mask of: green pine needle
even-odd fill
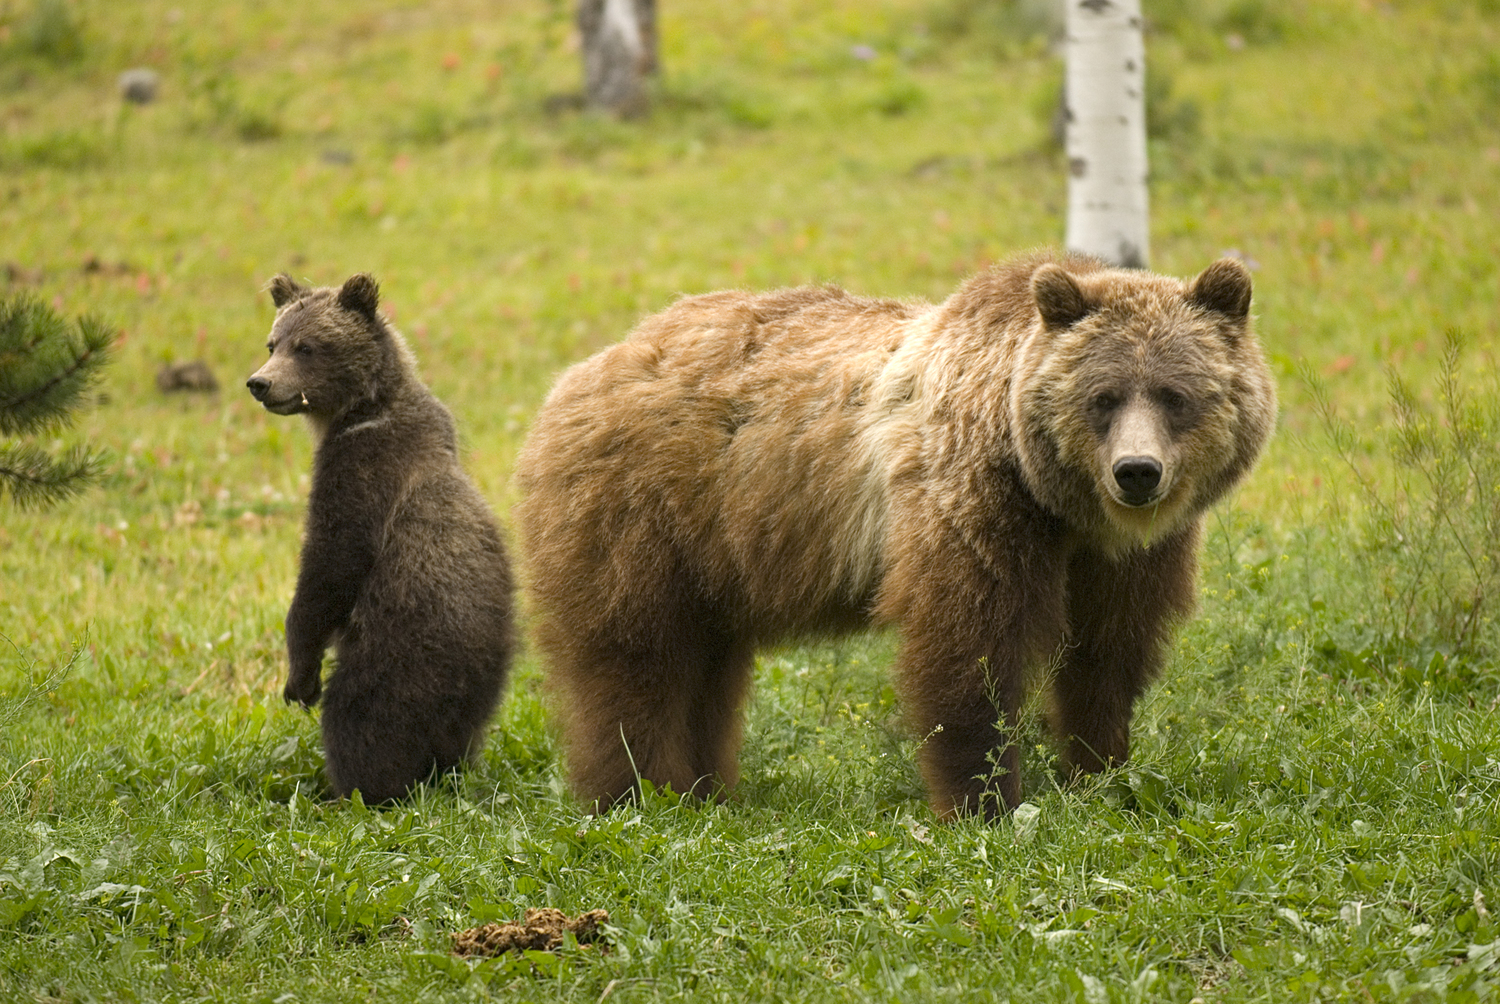
[[[40,508],[71,498],[83,490],[102,470],[103,454],[75,445],[55,457],[32,443],[0,443],[0,488],[6,492],[15,506],[22,509]]]
[[[85,315],[72,325],[33,295],[23,293],[0,301],[0,435],[28,435],[51,431],[67,423],[69,414],[96,380],[106,362],[116,332],[100,318]]]

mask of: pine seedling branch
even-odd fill
[[[107,361],[116,332],[100,318],[86,315],[71,324],[36,297],[25,293],[0,300],[0,437],[0,484],[0,489],[20,508],[46,506],[76,494],[99,473],[103,455],[77,445],[56,454],[22,438],[55,431],[67,425],[85,393],[93,386]]]

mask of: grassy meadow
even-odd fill
[[[555,374],[683,293],[831,281],[863,293],[938,299],[985,262],[1062,238],[1066,167],[1049,134],[1062,67],[1045,42],[1044,4],[1015,0],[786,0],[660,5],[663,78],[649,118],[623,123],[580,111],[577,46],[564,0],[307,0],[291,5],[168,0],[0,0],[0,295],[29,291],[68,315],[100,313],[122,330],[113,364],[67,435],[109,450],[108,473],[80,498],[49,510],[0,512],[0,1001],[726,1000],[1465,1001],[1500,997],[1500,457],[1500,268],[1500,5],[1494,0],[1148,0],[1154,270],[1189,276],[1228,250],[1253,264],[1259,332],[1281,385],[1281,429],[1248,486],[1210,517],[1200,616],[1181,632],[1165,675],[1138,710],[1132,764],[1085,786],[1059,787],[1037,707],[1025,734],[1025,806],[998,825],[933,820],[886,673],[895,641],[882,634],[761,654],[735,798],[703,808],[661,794],[595,819],[567,795],[534,650],[526,655],[474,769],[386,810],[324,801],[315,716],[283,705],[283,617],[292,593],[311,447],[300,421],[269,416],[244,391],[274,313],[262,284],[278,270],[321,285],[371,270],[431,385],[459,418],[468,469],[504,519],[517,446]],[[609,943],[476,963],[451,956],[450,933],[539,906],[610,912]],[[154,385],[159,367],[196,358],[218,373],[219,394],[167,396]],[[157,102],[123,104],[114,80],[132,65],[162,74]]]

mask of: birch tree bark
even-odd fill
[[[1117,266],[1146,268],[1149,256],[1147,162],[1144,96],[1145,59],[1140,0],[1066,0],[1066,146],[1069,168],[1066,244],[1069,249],[1093,254]]]
[[[657,69],[655,0],[580,0],[577,16],[582,42],[586,100],[588,104],[627,118],[644,112],[647,102],[645,82]]]

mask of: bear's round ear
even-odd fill
[[[373,277],[366,273],[359,273],[349,278],[339,290],[337,301],[339,305],[345,309],[371,317],[375,316],[379,301],[379,292],[378,285]]]
[[[289,275],[285,273],[279,273],[269,281],[266,288],[270,293],[274,304],[278,309],[288,303],[305,295],[307,289],[299,284]]]
[[[1200,307],[1223,314],[1234,320],[1244,320],[1248,315],[1252,294],[1252,279],[1244,264],[1236,259],[1227,257],[1219,259],[1202,272],[1192,283],[1188,296],[1190,301]]]
[[[1047,328],[1060,329],[1071,326],[1089,314],[1091,309],[1082,291],[1072,276],[1057,263],[1047,263],[1036,269],[1031,276],[1031,289],[1041,317]]]

